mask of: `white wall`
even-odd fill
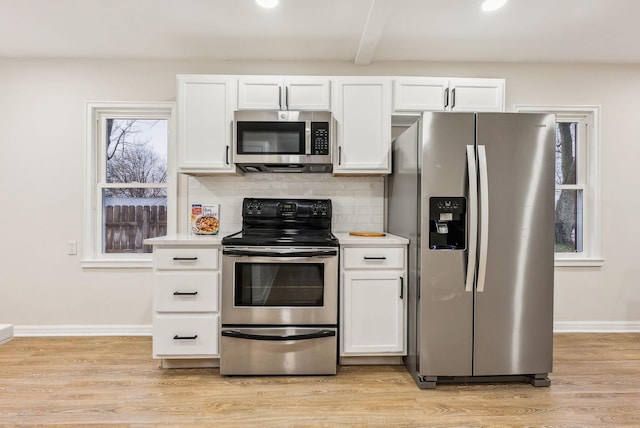
[[[640,205],[636,188],[640,180],[640,170],[633,161],[640,156],[640,122],[637,118],[637,107],[640,96],[640,66],[604,66],[582,65],[401,63],[382,63],[364,67],[343,63],[284,63],[153,61],[35,60],[0,60],[0,188],[1,194],[0,234],[3,244],[0,253],[0,322],[23,326],[98,325],[145,326],[151,323],[152,278],[149,270],[84,270],[79,267],[79,256],[66,255],[67,240],[82,242],[85,101],[165,101],[175,99],[175,75],[179,73],[252,74],[398,75],[502,77],[507,78],[507,106],[510,110],[514,104],[577,104],[601,106],[603,239],[605,264],[602,268],[557,268],[556,274],[555,320],[570,325],[608,326],[640,329],[640,264],[636,259],[636,244],[640,238],[635,222]],[[204,196],[214,199],[238,197],[211,193],[211,178],[189,180],[190,196],[182,195],[181,200]],[[373,206],[377,204],[380,179],[353,179],[358,185],[367,187]],[[317,184],[313,196],[323,195],[330,189],[349,180],[331,179],[331,183]],[[360,220],[346,217],[340,220],[340,230],[347,230]],[[246,182],[227,183],[227,191],[234,193]],[[275,196],[279,184],[271,182],[263,191]],[[345,216],[359,210],[339,202]],[[224,228],[235,229],[239,221],[237,211],[234,219]],[[289,181],[286,186],[300,186]]]

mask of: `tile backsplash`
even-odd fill
[[[242,176],[193,176],[188,178],[188,193],[186,210],[194,203],[220,204],[220,233],[223,235],[235,232],[241,229],[242,217],[241,209],[243,197],[275,197],[332,199],[333,209],[333,232],[362,231],[384,231],[384,177],[335,177],[329,174],[284,174],[280,173],[266,174],[259,173]]]

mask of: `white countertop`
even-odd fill
[[[144,244],[156,246],[188,245],[193,246],[221,245],[221,241],[225,234],[209,235],[176,234],[161,237],[145,239]],[[366,237],[352,236],[347,232],[335,232],[334,235],[338,238],[341,245],[404,245],[408,244],[409,240],[405,238],[387,233],[384,237]]]
[[[384,237],[370,237],[352,236],[347,232],[334,232],[334,235],[338,238],[341,245],[377,245],[375,246],[384,245],[405,245],[409,243],[409,240],[405,238],[387,233]]]
[[[155,238],[144,239],[144,244],[156,246],[188,245],[193,246],[221,245],[222,235],[218,234],[214,235],[204,235],[182,234],[177,234],[173,235],[169,235]]]

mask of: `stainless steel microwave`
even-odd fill
[[[246,172],[332,172],[332,164],[333,119],[330,112],[302,111],[236,111],[234,117],[233,141],[234,145],[234,161],[239,168]]]

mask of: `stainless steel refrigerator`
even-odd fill
[[[555,115],[524,113],[472,113],[434,112],[425,114],[395,140],[393,147],[393,169],[388,181],[388,229],[392,233],[409,238],[408,339],[407,367],[420,388],[434,388],[440,382],[507,381],[527,381],[536,386],[548,386],[552,363],[553,337],[555,120]]]

